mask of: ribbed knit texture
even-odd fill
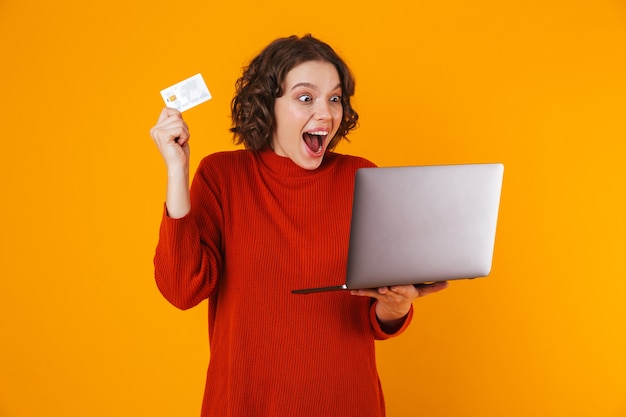
[[[181,309],[191,308],[208,297],[209,313],[210,359],[202,411],[203,417],[322,417],[380,417],[385,415],[383,397],[376,368],[374,340],[393,336],[383,332],[376,320],[372,300],[343,291],[308,295],[293,295],[291,289],[340,284],[344,283],[355,170],[360,167],[373,166],[368,160],[329,152],[318,170],[306,171],[270,150],[257,153],[241,150],[210,155],[199,166],[191,186],[192,211],[188,216],[174,221],[164,212],[155,259],[155,275],[158,288],[171,303]],[[409,325],[412,309],[406,321],[399,334]]]

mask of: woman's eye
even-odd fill
[[[340,103],[341,101],[341,96],[333,96],[330,100],[331,102]]]
[[[310,102],[312,100],[311,96],[307,95],[302,95],[298,97],[298,100],[302,102]]]

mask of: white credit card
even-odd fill
[[[167,107],[176,109],[182,112],[209,100],[213,97],[211,95],[203,79],[201,74],[197,74],[161,91],[161,95]]]

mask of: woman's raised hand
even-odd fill
[[[158,149],[166,163],[168,170],[179,168],[188,168],[190,151],[189,148],[189,139],[190,137],[189,130],[179,111],[175,109],[165,107],[162,111],[156,125],[150,129],[150,134]]]
[[[189,142],[189,130],[179,111],[165,107],[162,111],[156,125],[150,130],[150,134],[157,146],[166,164],[168,173],[166,204],[168,215],[173,218],[181,218],[188,214],[191,208],[189,192],[189,157],[190,153]]]

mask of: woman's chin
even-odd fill
[[[323,159],[323,155],[315,159],[309,158],[308,158],[304,161],[294,161],[297,165],[306,170],[314,170],[318,168],[321,164]]]
[[[302,157],[300,161],[294,161],[297,165],[304,169],[311,170],[317,169],[321,164],[323,160],[325,153],[325,149],[321,149],[320,151],[316,152],[312,150],[305,145],[303,151]]]

